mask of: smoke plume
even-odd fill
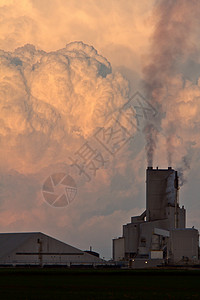
[[[148,166],[151,167],[153,166],[154,151],[155,151],[157,139],[158,132],[156,128],[151,124],[147,124],[149,125],[146,125],[143,131],[145,135],[146,140],[146,144],[147,162]]]
[[[178,115],[180,100],[177,99],[184,88],[185,84],[185,80],[188,75],[184,67],[197,58],[198,48],[198,44],[194,45],[194,41],[197,34],[199,24],[200,4],[198,0],[187,1],[187,0],[163,0],[158,2],[153,15],[155,21],[154,30],[151,41],[151,49],[143,69],[147,99],[152,103],[159,113],[160,118],[158,118],[156,126],[162,125],[163,132],[166,137],[166,145],[168,165],[172,164],[174,148],[173,142],[177,134],[180,120]],[[147,153],[147,159],[149,162],[149,157],[153,157],[153,153],[156,146],[156,137],[149,132],[149,134],[146,133]],[[150,124],[146,129],[153,128]],[[173,118],[168,116],[173,113]]]

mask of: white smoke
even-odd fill
[[[175,179],[175,172],[174,172],[170,174],[167,179],[166,195],[168,203],[172,205],[175,205],[174,201],[176,196],[176,190],[174,185]]]

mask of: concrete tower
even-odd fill
[[[179,206],[178,201],[178,192],[179,188],[177,171],[173,170],[170,166],[168,169],[153,169],[152,167],[148,167],[146,171],[146,221],[162,220],[167,218],[168,207],[174,207],[174,218],[175,222],[174,226],[178,228],[178,210]],[[185,219],[181,221],[185,223]],[[181,225],[184,226],[184,224]]]

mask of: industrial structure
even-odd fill
[[[51,237],[45,234],[38,232],[27,232],[25,233],[0,233],[0,265],[3,266],[66,266],[70,267],[73,266],[85,266],[83,265],[92,266],[96,266],[105,264],[106,262],[98,257],[97,253],[92,251],[82,251],[65,243]]]
[[[153,169],[153,167],[148,167],[146,171],[146,210],[139,216],[135,216],[131,218],[131,222],[123,226],[123,236],[113,240],[113,261],[128,261],[130,266],[134,268],[138,268],[155,267],[159,265],[195,265],[199,264],[199,234],[197,229],[193,228],[186,228],[186,214],[184,206],[180,207],[178,197],[179,189],[178,176],[177,172],[170,167],[167,169]]]

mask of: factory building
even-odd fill
[[[67,266],[86,265],[97,266],[105,263],[106,262],[98,257],[97,253],[90,251],[82,251],[65,243],[55,239],[45,234],[38,232],[34,232],[30,233],[29,232],[25,233],[0,233],[0,265],[3,266],[51,266],[49,265],[58,266]]]
[[[139,216],[135,216],[131,218],[131,222],[123,226],[123,236],[113,240],[113,261],[128,261],[130,266],[134,268],[139,268],[154,267],[160,265],[194,265],[199,263],[199,234],[197,229],[193,228],[186,228],[186,214],[184,206],[180,207],[178,194],[179,190],[178,176],[177,172],[170,167],[167,169],[155,169],[148,167],[146,171],[146,210]]]

